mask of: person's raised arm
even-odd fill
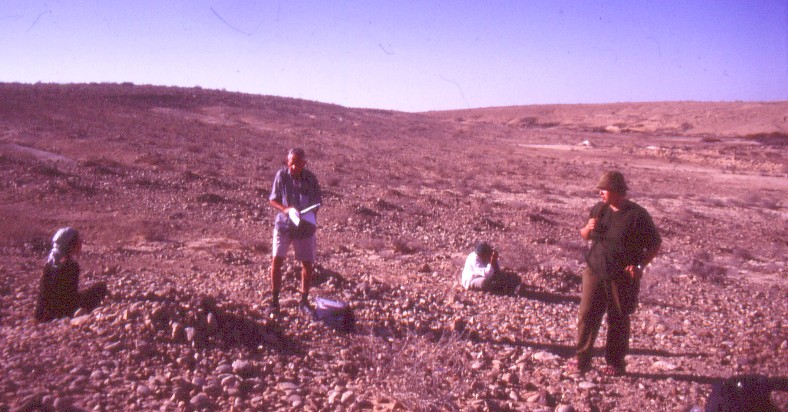
[[[581,237],[585,240],[590,240],[590,235],[594,230],[595,229],[597,220],[595,218],[591,218],[588,222],[584,227],[580,229],[580,233]]]

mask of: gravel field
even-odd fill
[[[354,411],[358,410],[585,411],[687,411],[704,405],[715,380],[743,374],[780,378],[788,376],[788,276],[785,262],[788,226],[787,103],[671,103],[545,106],[416,113],[346,108],[302,100],[195,89],[101,84],[63,86],[0,84],[0,412],[37,405],[54,410],[138,411],[255,410]],[[609,169],[620,169],[628,179],[632,199],[648,209],[664,237],[662,252],[646,272],[633,325],[627,376],[602,376],[603,352],[594,358],[594,370],[582,376],[571,372],[585,243],[577,233],[598,196],[592,189],[601,173]],[[357,320],[355,333],[341,333],[297,311],[298,268],[292,258],[286,261],[281,318],[265,314],[274,210],[266,203],[272,179],[291,146],[303,146],[325,193],[318,235],[318,267],[311,295],[349,302]],[[52,233],[65,224],[78,228],[84,236],[81,286],[106,281],[110,294],[98,310],[38,325],[32,318],[39,280]],[[457,283],[464,258],[481,239],[499,249],[503,268],[522,277],[526,289],[519,297],[464,291]],[[773,392],[773,403],[788,411],[788,392]],[[596,347],[604,346],[604,326]]]

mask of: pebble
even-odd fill
[[[105,346],[104,345],[104,350],[113,353],[120,351],[123,347],[124,346],[122,342],[118,341],[117,342],[113,342]]]
[[[351,402],[355,399],[355,395],[353,391],[347,391],[343,393],[342,393],[340,401],[341,404],[346,404]]]
[[[82,326],[89,323],[90,322],[92,318],[90,314],[86,314],[88,315],[84,315],[76,317],[70,319],[70,324],[73,326]]]
[[[203,387],[203,391],[208,395],[211,397],[215,398],[221,395],[223,391],[223,387],[216,383],[211,383]]]
[[[533,359],[541,361],[551,361],[555,360],[559,358],[560,357],[552,353],[544,351],[539,351],[541,352],[538,352],[533,355]]]
[[[206,330],[209,335],[213,334],[217,331],[219,326],[218,325],[216,317],[213,313],[209,313],[206,318]]]
[[[287,400],[290,404],[292,407],[297,408],[303,405],[303,400],[301,396],[295,394],[293,395],[288,396]]]
[[[653,367],[660,370],[668,371],[672,371],[678,369],[678,366],[669,362],[660,360],[661,361],[654,362]]]
[[[85,367],[80,365],[70,370],[69,374],[72,375],[88,375],[91,373],[89,369]]]
[[[256,369],[252,363],[248,361],[238,359],[240,360],[235,360],[232,364],[232,370],[240,376],[245,378],[250,377],[255,375]]]
[[[197,409],[203,409],[207,408],[211,405],[211,401],[207,394],[200,392],[191,398],[189,402],[190,406]]]
[[[195,340],[197,333],[196,329],[193,327],[186,327],[185,330],[186,337],[187,341],[191,342],[195,341]]]
[[[91,372],[89,376],[91,380],[95,381],[99,381],[106,378],[108,376],[103,371],[99,370],[94,370],[96,371]]]
[[[277,384],[277,389],[287,392],[288,391],[294,391],[298,389],[298,385],[294,383],[290,382],[279,382],[281,383]]]
[[[180,341],[181,340],[185,337],[184,327],[181,323],[177,322],[173,322],[171,328],[171,339],[176,342]]]
[[[240,379],[234,375],[224,377],[221,381],[221,386],[226,389],[229,388],[235,388],[239,386],[240,384]]]
[[[136,389],[137,396],[138,395],[142,397],[146,397],[150,395],[151,394],[151,390],[147,386],[143,384],[139,384]]]
[[[182,356],[177,358],[176,363],[181,366],[184,367],[191,367],[195,365],[197,361],[196,360],[193,356]]]

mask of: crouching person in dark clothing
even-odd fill
[[[75,258],[81,252],[82,242],[78,231],[70,227],[58,229],[52,240],[53,244],[45,265],[41,279],[35,317],[37,321],[44,322],[59,318],[72,316],[80,308],[90,311],[99,306],[107,292],[106,284],[102,283],[97,284],[82,292],[78,291],[80,268]]]

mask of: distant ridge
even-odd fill
[[[665,102],[584,104],[511,106],[449,111],[431,112],[431,115],[471,122],[486,122],[506,125],[517,128],[541,128],[558,127],[579,130],[605,131],[615,133],[623,132],[652,133],[669,135],[702,136],[753,137],[765,134],[788,135],[788,101],[772,102]]]
[[[307,112],[314,116],[335,116],[341,113],[411,116],[425,116],[460,122],[489,123],[520,129],[543,129],[552,128],[613,133],[645,133],[680,136],[707,136],[787,139],[788,133],[788,101],[760,102],[633,102],[629,103],[528,105],[411,113],[374,109],[349,108],[333,104],[288,97],[250,94],[192,87],[137,85],[130,83],[106,83],[64,84],[41,83],[31,84],[0,82],[0,111],[5,106],[7,111],[19,98],[47,100],[45,96],[84,101],[96,99],[128,105],[141,104],[189,110],[216,105],[261,110],[279,116],[294,116],[293,121]],[[41,101],[44,105],[53,103]]]

